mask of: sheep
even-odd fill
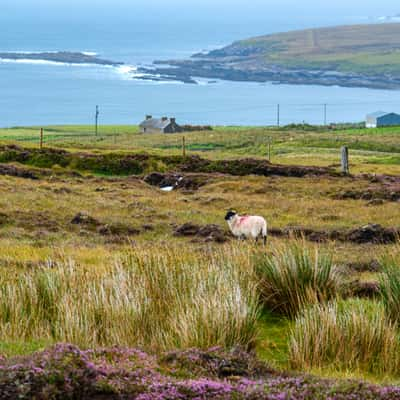
[[[234,211],[229,210],[226,215],[225,218],[233,235],[239,238],[253,238],[257,242],[259,237],[262,236],[265,246],[267,242],[267,222],[263,217],[259,216],[240,216]]]

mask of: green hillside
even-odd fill
[[[156,68],[141,67],[139,71],[154,77],[161,76],[165,79],[179,80],[185,83],[195,83],[194,77],[229,80],[235,81],[272,82],[279,84],[302,84],[351,87],[359,87],[379,89],[400,89],[400,23],[380,23],[310,29],[273,34],[237,41],[228,46],[205,53],[194,54],[190,60],[173,60],[155,61]]]
[[[239,57],[242,62],[252,62],[284,65],[288,67],[302,67],[324,69],[341,70],[345,72],[354,71],[365,73],[375,73],[379,72],[400,74],[400,23],[386,23],[384,24],[372,24],[343,26],[295,31],[262,36],[239,41],[222,49],[210,52],[208,55],[212,57]]]

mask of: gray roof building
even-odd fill
[[[400,126],[400,115],[395,113],[390,113],[382,111],[377,111],[366,116],[366,127],[369,128],[374,128],[388,126]]]
[[[163,118],[154,118],[150,115],[147,115],[145,120],[139,125],[141,133],[171,133],[182,132],[182,128],[176,123],[176,118],[161,117]]]

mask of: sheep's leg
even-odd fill
[[[263,241],[265,246],[267,243],[267,236],[263,236]]]
[[[255,241],[257,245],[258,242],[258,240],[260,237],[264,237],[263,232],[262,230],[260,231],[259,232],[255,237]]]

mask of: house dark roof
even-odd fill
[[[139,126],[142,128],[161,129],[160,130],[164,129],[172,122],[170,118],[162,119],[164,118],[151,118],[144,120]]]

